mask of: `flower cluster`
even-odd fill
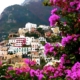
[[[80,0],[75,0],[71,2],[70,1],[70,6],[73,8],[75,8],[75,10],[80,10]]]
[[[57,21],[59,21],[60,18],[61,17],[56,14],[57,10],[57,8],[56,8],[52,10],[51,13],[52,14],[49,18],[50,24],[51,27],[55,25]]]
[[[66,37],[62,38],[61,43],[63,46],[67,46],[65,45],[68,44],[72,41],[76,42],[78,38],[79,39],[80,37],[79,33],[78,35],[74,34],[76,35],[69,35]]]
[[[62,44],[58,42],[54,44],[54,47],[52,44],[48,43],[46,43],[44,47],[44,51],[45,55],[51,56],[55,56],[56,57],[58,53],[58,51],[62,50],[63,48]]]
[[[55,67],[48,65],[50,66],[45,66],[43,69],[44,74],[46,74],[47,75],[49,79],[53,79],[64,76],[65,66],[64,66],[61,64],[60,64],[56,67]]]
[[[46,43],[44,47],[45,52],[46,56],[48,53],[51,53],[52,55],[54,48],[50,43]]]
[[[36,69],[38,70],[31,69],[30,71],[30,75],[31,77],[35,77],[35,76],[39,79],[37,80],[42,80],[44,78],[43,71],[43,70]]]
[[[68,35],[68,36],[63,38],[61,42],[64,48],[63,51],[65,53],[68,55],[68,59],[70,60],[71,64],[73,64],[78,61],[80,61],[80,57],[79,59],[80,53],[80,44],[79,46],[80,42],[80,35],[79,34],[75,35],[77,34],[73,35]]]
[[[65,0],[50,0],[50,3],[53,5],[59,6],[60,7],[64,9],[62,10],[66,10],[70,12],[73,11],[77,10],[78,12],[80,9],[80,0],[71,0],[73,1],[67,0],[69,1]],[[63,4],[63,5],[62,6],[62,4]],[[64,5],[66,6],[63,6]]]
[[[27,65],[32,66],[36,65],[36,61],[28,59],[25,59],[24,61]]]
[[[39,70],[35,70],[30,68],[29,66],[26,66],[27,67],[13,68],[13,69],[8,69],[8,71],[6,72],[6,76],[5,76],[6,79],[13,79],[13,80],[16,80],[17,78],[19,79],[20,76],[28,76],[26,78],[24,77],[24,79],[23,80],[27,79],[27,78],[29,75],[26,74],[30,74],[30,79],[32,79],[33,77],[37,76],[38,78],[40,74],[39,74]],[[15,77],[13,77],[13,73]],[[39,75],[38,75],[39,74]]]
[[[71,69],[70,71],[69,69],[65,71],[67,74],[66,76],[67,80],[80,80],[80,62],[76,62],[72,68]]]
[[[22,78],[25,80],[25,78],[23,78],[22,76],[26,76],[26,74],[28,74],[30,72],[30,69],[31,69],[27,64],[26,66],[22,66],[22,67],[20,66],[20,67],[12,67],[12,66],[8,67],[8,69],[7,68],[4,76],[6,80],[8,79],[8,80],[11,79],[11,80],[17,80],[17,79]],[[21,77],[20,77],[21,76]]]
[[[63,76],[66,76],[66,80],[71,80],[69,79],[74,80],[79,80],[80,78],[80,63],[79,62],[75,63],[75,64],[71,69],[71,70],[65,68],[67,67],[63,65],[62,61],[55,66],[55,67],[50,65],[46,66],[45,66],[41,69],[39,69],[35,68],[37,69],[32,68],[29,66],[28,65],[24,67],[18,67],[20,68],[15,67],[17,68],[10,67],[9,66],[7,71],[6,69],[6,75],[4,76],[6,80],[10,80],[8,79],[15,80],[19,79],[24,80],[28,79],[31,80],[37,80],[35,79],[39,80],[43,80],[46,79],[44,80],[51,79],[58,79],[56,80],[63,79],[64,80],[65,77]],[[64,57],[65,59],[66,55],[64,53],[62,57]]]
[[[69,26],[68,29],[72,30],[73,31],[72,29],[74,29],[75,26],[77,26],[78,27],[80,24],[79,22],[80,22],[80,0],[72,0],[71,2],[70,0],[50,0],[50,2],[52,6],[55,6],[55,7],[58,6],[58,9],[56,8],[51,11],[51,13],[52,15],[49,17],[49,21],[50,21],[50,26],[54,26],[56,24],[56,22],[58,22],[58,24],[57,24],[60,27],[60,23],[61,23],[61,21],[64,21],[62,20],[62,16],[65,21],[68,23],[68,25]],[[67,31],[68,32],[70,31],[66,29],[65,27],[66,31],[65,32]],[[76,27],[76,30],[78,31]],[[73,22],[73,23],[70,23]],[[64,29],[64,26],[63,29]],[[66,17],[66,16],[68,16]],[[73,24],[71,25],[71,24]],[[73,26],[71,27],[71,26]],[[61,16],[60,15],[61,15]],[[62,26],[61,26],[62,27]],[[79,29],[80,30],[80,29]]]
[[[25,80],[29,78],[29,80],[35,80],[35,78],[38,80],[50,79],[54,79],[64,76],[64,72],[66,68],[64,67],[66,66],[62,66],[64,65],[60,63],[60,65],[58,62],[58,65],[54,67],[55,66],[48,65],[50,66],[45,66],[41,69],[37,69],[37,67],[36,69],[32,68],[31,67],[27,65],[24,67],[15,67],[17,68],[12,67],[8,67],[7,71],[6,72],[5,78],[7,79],[16,80],[18,79]],[[36,67],[35,65],[33,66]]]
[[[63,54],[60,59],[61,64],[64,64],[67,56],[66,54]]]

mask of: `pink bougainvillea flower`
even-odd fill
[[[80,1],[77,6],[77,9],[75,10],[80,10]]]
[[[77,3],[73,2],[70,2],[70,5],[71,7],[75,5]]]
[[[30,66],[32,66],[36,65],[36,61],[32,61],[34,60],[30,61]]]
[[[67,22],[64,22],[63,25],[66,26],[67,24]]]
[[[66,70],[65,73],[67,73],[66,78],[68,78],[72,80],[80,80],[80,63],[78,62],[76,62],[71,69],[72,70]]]
[[[49,19],[50,25],[51,27],[55,25],[56,23],[60,18],[61,17],[56,14],[54,14],[50,16]]]
[[[49,52],[52,53],[54,49],[54,48],[50,43],[46,43],[44,47],[44,49],[46,56]]]
[[[32,69],[30,71],[30,76],[33,77],[35,76],[35,71],[36,70]]]
[[[30,66],[34,66],[36,63],[37,62],[29,59],[25,59],[24,62]]]
[[[11,67],[8,67],[8,70],[13,70],[13,69],[12,65]]]
[[[51,10],[51,14],[53,14],[57,12],[57,8],[53,8],[55,9]]]

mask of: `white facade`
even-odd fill
[[[39,39],[35,39],[34,37],[26,37],[20,38],[22,37],[16,37],[18,38],[9,40],[9,43],[13,43],[14,44],[13,47],[15,47],[19,48],[23,47],[24,44],[30,46],[31,46],[31,51],[37,51],[35,50],[42,46],[40,43],[40,41],[46,41],[44,37],[40,37]],[[9,50],[12,51],[14,54],[14,49],[12,48]],[[24,53],[24,52],[23,51],[23,53]]]
[[[8,52],[13,53],[14,53],[14,52],[16,48],[11,46],[8,50]]]
[[[26,37],[26,45],[30,45],[32,49],[32,51],[37,51],[35,50],[42,46],[40,43],[40,41],[45,41],[46,42],[45,38],[43,37],[38,38],[40,39],[36,39],[33,37]]]
[[[9,43],[12,44],[10,43],[15,43],[16,41],[16,39],[9,39]]]
[[[39,28],[42,28],[44,30],[48,30],[49,28],[49,26],[43,25],[39,25],[38,29]]]
[[[46,54],[44,54],[44,46],[40,46],[39,50],[40,56],[41,57],[46,58]]]
[[[25,28],[29,30],[30,32],[31,30],[31,28],[37,28],[37,24],[35,24],[28,22],[27,24],[26,22]]]
[[[38,42],[31,42],[32,51],[36,51],[36,49],[38,49],[40,45]]]
[[[36,49],[40,46],[39,39],[35,39],[34,37],[26,37],[26,45],[30,45],[32,49],[32,51],[36,51]]]
[[[30,45],[32,41],[33,42],[34,41],[34,37],[26,37],[26,45]]]
[[[46,43],[46,39],[43,37],[39,37],[39,39],[38,37],[39,41],[45,41]]]
[[[31,51],[31,47],[10,47],[8,51],[8,53],[19,53],[26,54]]]
[[[21,48],[17,47],[15,51],[16,53],[21,52],[22,54],[26,54],[31,51],[31,47],[19,47]]]

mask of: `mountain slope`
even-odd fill
[[[27,22],[35,23],[39,25],[41,24],[48,25],[49,25],[48,17],[50,16],[50,11],[52,8],[51,7],[47,7],[43,6],[42,1],[42,0],[26,0],[21,4],[23,5],[16,5],[10,6],[6,8],[5,8],[0,17],[0,33],[4,31],[4,32],[8,33],[14,31],[18,31],[16,30],[20,27],[24,27]],[[28,1],[29,4],[26,4],[26,1]]]
[[[20,5],[26,5],[31,3],[32,2],[38,2],[42,0],[26,0]]]
[[[41,0],[36,1],[36,0],[35,1],[37,2],[31,2],[27,5],[24,4],[24,6],[26,6],[29,10],[30,11],[36,16],[48,25],[49,25],[48,19],[50,15],[50,12],[52,8],[47,6],[45,6],[43,5]],[[35,3],[36,3],[36,4],[35,5]],[[31,4],[33,5],[30,5]]]

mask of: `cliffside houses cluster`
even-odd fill
[[[45,54],[44,53],[44,46],[41,42],[47,43],[45,42],[47,42],[45,37],[47,37],[51,35],[53,32],[55,36],[56,35],[60,33],[59,29],[58,27],[54,28],[51,28],[51,30],[49,26],[41,25],[40,25],[37,27],[37,25],[32,23],[26,23],[25,27],[24,28],[20,28],[18,29],[18,33],[15,33],[15,37],[14,35],[13,37],[14,33],[11,34],[10,33],[8,37],[10,38],[7,40],[3,40],[5,41],[0,42],[0,59],[4,61],[9,60],[15,57],[15,56],[21,58],[21,59],[24,58],[28,58],[32,60],[35,60],[37,63],[38,64],[40,65],[40,57],[45,58],[43,59],[48,60]],[[26,36],[24,35],[28,32],[29,33],[35,32],[33,33],[37,33],[37,28],[42,28],[42,30],[46,31],[45,32],[45,36],[41,36],[37,38],[36,38],[33,36],[30,37],[26,35]],[[11,55],[12,54],[14,55]]]

